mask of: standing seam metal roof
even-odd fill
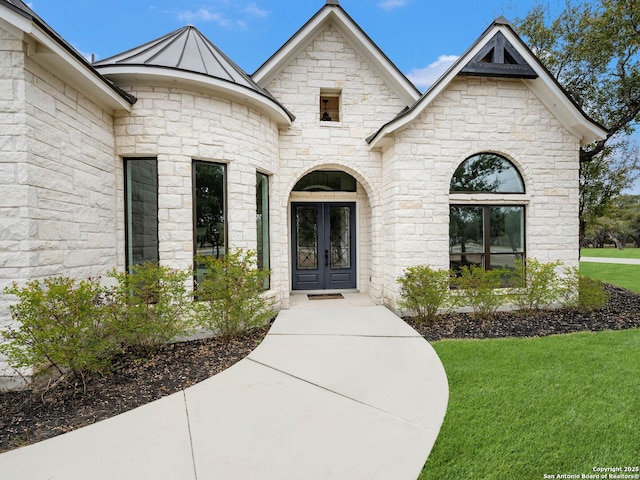
[[[213,77],[246,87],[272,98],[268,92],[259,86],[238,66],[221,51],[196,28],[192,26],[186,26],[157,39],[122,53],[94,63],[94,67],[117,66],[152,66],[168,68],[198,73]]]

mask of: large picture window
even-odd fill
[[[491,153],[480,153],[469,158],[460,164],[451,180],[450,194],[458,194],[455,198],[463,201],[466,194],[479,193],[492,194],[486,201],[454,203],[450,207],[450,268],[456,272],[462,267],[474,265],[487,269],[514,268],[516,260],[523,260],[525,256],[525,205],[507,204],[512,194],[525,193],[524,183],[518,170],[511,162],[502,156]]]
[[[158,239],[158,183],[157,162],[156,158],[125,158],[124,162],[125,168],[125,215],[126,261],[127,267],[146,262],[158,262],[159,258]]]
[[[259,172],[256,175],[256,216],[257,238],[257,265],[259,269],[265,270],[270,268],[269,221],[269,176]],[[265,283],[265,289],[269,289],[269,280],[267,279]]]
[[[451,205],[450,210],[450,266],[452,270],[458,270],[464,266],[476,265],[487,269],[514,268],[514,264],[517,259],[523,260],[525,254],[524,233],[524,206],[481,206]]]
[[[193,196],[194,232],[194,254],[196,258],[206,256],[214,256],[221,259],[226,252],[226,167],[221,164],[197,161],[193,163],[193,178],[194,192]],[[202,273],[197,265],[198,276]]]

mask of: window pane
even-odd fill
[[[458,269],[463,266],[473,264],[483,265],[484,242],[483,237],[484,226],[483,217],[483,207],[478,207],[450,206],[450,261],[452,269]]]
[[[524,193],[525,191],[523,182],[519,172],[511,162],[500,156],[488,153],[482,153],[474,156],[464,161],[458,168],[451,179],[450,192],[481,192],[504,193]]]
[[[127,266],[131,266],[145,262],[158,262],[158,187],[157,164],[156,159],[125,159],[126,191],[126,236]]]
[[[316,270],[318,267],[318,230],[317,219],[318,213],[315,205],[299,206],[296,209],[296,236],[297,240],[296,249],[296,268],[299,270]]]
[[[333,191],[356,192],[356,179],[347,173],[338,171],[314,171],[303,177],[294,187],[293,191]]]
[[[330,206],[330,247],[331,269],[349,269],[351,266],[351,246],[350,207]]]
[[[490,247],[491,255],[489,268],[494,269],[506,268],[511,269],[516,269],[515,261],[524,258],[524,207],[520,206],[502,206],[498,207],[488,207],[490,212]]]
[[[225,201],[225,167],[219,164],[199,162],[194,162],[194,209],[195,241],[194,252],[196,256],[202,256],[215,255],[217,259],[225,255],[226,248]]]
[[[269,269],[270,265],[269,232],[269,201],[268,176],[261,173],[257,173],[256,196],[256,215],[257,237],[257,265],[259,269]],[[267,279],[265,289],[269,289],[269,283]]]
[[[524,207],[520,206],[503,206],[499,207],[490,207],[490,250],[492,254],[497,253],[520,252],[524,252]]]

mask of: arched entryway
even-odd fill
[[[362,266],[358,263],[360,243],[358,236],[362,230],[363,217],[362,210],[363,205],[369,211],[366,192],[353,176],[343,171],[335,170],[314,170],[301,178],[292,189],[290,207],[291,249],[291,271],[292,275],[291,288],[295,290],[345,290],[358,288],[360,275]]]

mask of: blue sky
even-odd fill
[[[324,0],[64,0],[31,0],[27,3],[51,26],[79,51],[89,58],[93,54],[97,61],[147,42],[188,24],[194,25],[250,75],[276,51],[325,4]],[[536,0],[340,0],[340,5],[385,53],[393,63],[423,91],[460,55],[464,53],[496,18],[502,15],[509,20],[523,16],[536,4]],[[561,11],[566,0],[538,0],[555,12]],[[632,190],[640,195],[640,180]]]

